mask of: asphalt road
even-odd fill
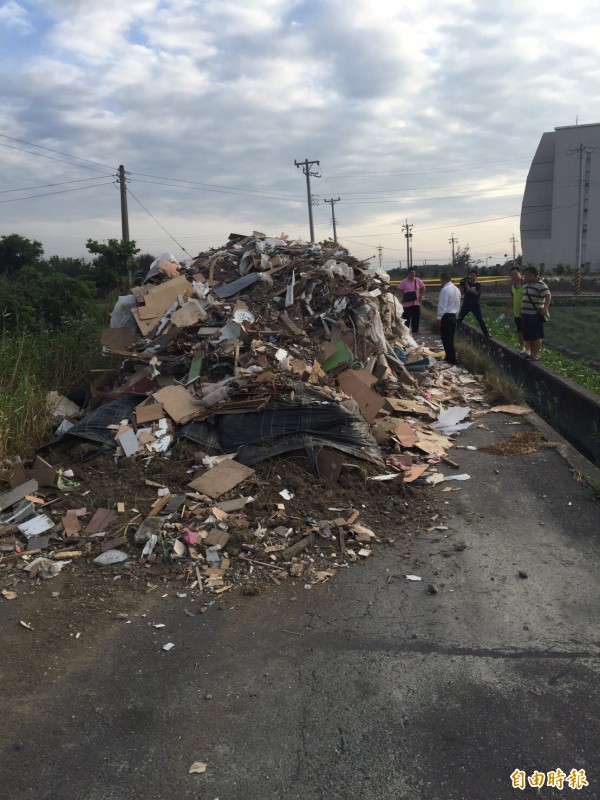
[[[187,617],[190,601],[158,597],[133,610],[130,624],[119,622],[53,678],[2,735],[0,795],[11,800],[307,800],[474,800],[567,797],[600,798],[600,743],[599,506],[554,448],[530,455],[499,457],[477,451],[452,451],[472,480],[451,484],[462,491],[443,493],[441,485],[432,489],[431,515],[449,530],[415,531],[400,544],[378,547],[377,555],[319,588],[280,586],[256,598],[231,597],[231,607]],[[584,770],[589,786],[582,789],[514,789],[510,777],[515,770],[546,772]],[[489,431],[471,428],[459,442],[477,445],[525,429],[512,416],[488,415]],[[209,764],[206,773],[187,775],[191,763],[198,760]],[[420,583],[405,579],[407,572],[423,577]],[[428,583],[436,583],[438,594],[427,594]],[[176,643],[169,653],[160,648],[168,641]],[[157,630],[147,623],[165,623]]]

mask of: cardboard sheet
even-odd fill
[[[359,406],[361,413],[367,422],[372,423],[385,402],[385,399],[372,390],[367,383],[364,376],[368,379],[374,377],[363,371],[347,370],[338,375],[338,383],[341,390],[353,398]]]
[[[152,402],[146,402],[146,401],[136,407],[135,411],[137,424],[139,425],[145,423],[159,420],[163,417],[164,411],[162,403]]]
[[[254,474],[254,470],[239,463],[231,459],[227,459],[192,481],[187,485],[191,488],[205,494],[214,499],[219,497],[232,489]]]
[[[435,415],[430,408],[425,405],[414,400],[399,398],[391,398],[387,397],[385,401],[388,407],[393,411],[397,413],[408,414],[412,414],[420,416],[425,416],[434,420]]]
[[[171,314],[171,321],[176,327],[181,328],[190,326],[206,320],[207,318],[207,313],[199,300],[192,298],[185,303],[182,307]]]

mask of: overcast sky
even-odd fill
[[[600,19],[597,2],[545,0],[141,0],[47,0],[0,2],[0,234],[16,233],[42,241],[47,255],[84,256],[86,239],[121,238],[119,193],[113,179],[119,163],[128,171],[130,234],[144,253],[170,251],[179,259],[222,244],[232,231],[309,238],[305,178],[293,161],[320,160],[319,177],[313,180],[316,239],[332,236],[331,209],[323,200],[341,197],[335,206],[339,240],[360,258],[371,256],[381,244],[387,268],[407,263],[402,223],[413,224],[413,263],[448,263],[452,234],[485,264],[503,261],[513,233],[519,238],[520,203],[528,169],[542,132],[564,125],[600,122]]]

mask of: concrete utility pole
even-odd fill
[[[382,267],[382,254],[383,248],[380,244],[376,249],[378,250],[379,258],[379,262],[380,270]]]
[[[300,162],[294,161],[295,166],[298,168],[302,167],[303,172],[306,177],[307,191],[307,197],[309,217],[310,237],[310,242],[314,242],[315,238],[314,233],[314,229],[312,207],[312,200],[310,182],[310,177],[321,177],[317,172],[310,172],[310,168],[314,165],[320,166],[320,161],[316,160],[310,161],[306,158],[304,162]]]
[[[458,238],[451,234],[451,238],[452,239],[448,240],[452,247],[452,266],[454,269],[455,263],[455,244],[458,244]]]
[[[118,176],[120,192],[122,229],[122,241],[127,243],[130,241],[129,234],[127,199],[127,195],[125,173],[125,169],[123,165],[119,165]]]
[[[403,235],[405,235],[407,242],[406,241],[407,249],[407,270],[411,269],[412,265],[412,248],[411,246],[412,232],[413,224],[408,225],[408,221],[406,218],[406,223],[402,226],[402,230],[407,232]]]
[[[575,269],[581,268],[582,254],[583,222],[584,181],[584,153],[591,156],[592,151],[597,148],[581,144],[577,147],[569,151],[569,156],[578,153],[579,157],[578,204],[577,231],[576,242]]]
[[[514,232],[513,234],[510,240],[509,240],[512,244],[513,263],[513,267],[517,267],[516,262],[516,244],[518,240],[515,237]]]
[[[340,196],[336,199],[329,199],[331,200],[324,199],[324,203],[328,203],[331,205],[332,213],[333,235],[333,241],[337,244],[336,220],[335,215],[334,208],[334,204],[340,201]]]

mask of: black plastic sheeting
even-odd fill
[[[307,390],[306,396],[290,400],[273,401],[265,410],[258,412],[219,415],[210,421],[188,423],[178,431],[178,437],[188,438],[203,448],[225,453],[237,452],[236,459],[246,465],[252,465],[270,457],[291,451],[305,449],[314,468],[316,447],[329,447],[381,465],[383,461],[381,452],[367,424],[354,401],[337,402],[314,390]]]
[[[292,400],[274,400],[264,411],[218,415],[210,421],[191,422],[178,429],[177,437],[190,439],[204,449],[222,453],[237,453],[236,459],[245,465],[251,465],[273,456],[292,451],[304,449],[316,473],[315,449],[322,447],[332,448],[382,466],[382,454],[367,424],[354,401],[349,399],[340,403],[313,389],[306,387]],[[116,448],[115,431],[108,426],[119,424],[123,419],[133,420],[135,407],[144,399],[138,395],[127,394],[107,403],[90,412],[70,430],[50,443],[52,446],[68,437],[78,437],[112,448]]]
[[[100,406],[87,414],[84,419],[78,422],[66,433],[49,443],[51,446],[61,441],[66,437],[73,436],[96,442],[102,445],[116,447],[115,430],[107,427],[110,425],[119,424],[123,419],[132,418],[134,408],[143,400],[143,396],[127,394]]]

